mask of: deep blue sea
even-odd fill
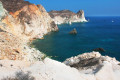
[[[60,61],[64,61],[67,58],[81,54],[87,52],[91,52],[93,49],[98,48],[103,48],[107,51],[100,54],[105,55],[107,55],[115,58],[120,61],[120,17],[86,17],[87,20],[89,20],[89,22],[79,23],[73,23],[72,25],[66,24],[58,25],[59,29],[59,31],[58,32],[54,32],[50,33],[49,34],[45,36],[43,40],[39,40],[33,41],[33,45],[38,49],[44,53],[49,56],[52,56],[52,60],[53,59]],[[76,27],[78,34],[76,35],[70,35],[69,32]]]

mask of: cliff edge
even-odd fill
[[[0,59],[17,60],[25,60],[29,61],[40,60],[43,56],[43,54],[39,51],[33,48],[29,47],[28,43],[34,39],[39,38],[41,38],[46,34],[52,31],[57,31],[58,29],[57,25],[56,25],[52,19],[46,11],[42,5],[38,5],[32,4],[26,1],[22,0],[0,0],[0,47]]]
[[[46,34],[49,32],[58,30],[57,26],[53,20],[46,11],[42,5],[38,5],[32,4],[23,0],[0,0],[0,73],[0,80],[119,80],[120,74],[120,62],[113,58],[107,56],[103,56],[99,53],[97,52],[85,53],[68,59],[62,63],[45,57],[44,53],[41,52],[29,46],[29,42],[37,38],[41,38]],[[66,10],[64,10],[56,17],[60,17],[62,22],[58,22],[61,23],[68,22],[69,20],[73,22],[85,20],[83,11],[80,11],[76,14],[70,11]],[[55,13],[52,17],[56,16]],[[52,11],[55,12],[56,14],[56,11]]]
[[[90,53],[85,53],[81,55],[79,55],[75,57],[68,59],[63,63],[47,58],[46,58],[42,61],[37,61],[33,63],[32,63],[21,61],[0,60],[0,70],[2,74],[0,74],[0,79],[3,80],[119,80],[120,72],[120,66],[118,61],[113,58],[106,56],[99,55],[101,54],[97,52],[92,52]],[[68,63],[73,67],[67,66],[65,65],[67,62],[67,64],[68,65]],[[97,62],[101,60],[103,62]],[[76,66],[72,66],[72,65],[76,64],[74,65]],[[92,64],[92,65],[90,64],[91,62]]]
[[[32,4],[26,1],[22,0],[0,0],[3,3],[0,3],[1,10],[2,16],[0,17],[1,21],[0,26],[1,24],[0,28],[5,31],[6,31],[15,35],[23,38],[24,36],[25,38],[26,39],[30,39],[28,40],[35,38],[39,38],[43,37],[43,35],[47,34],[49,32],[58,30],[57,25],[55,25],[54,21],[52,19],[46,11],[42,5],[38,5]]]

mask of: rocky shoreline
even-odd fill
[[[81,21],[85,21],[84,15],[84,11],[78,11],[77,15],[73,13],[68,16],[69,15],[68,14],[64,17],[69,16],[68,17],[67,21],[66,18],[63,22],[59,22],[57,23],[53,21],[55,20],[51,18],[42,5],[38,5],[32,4],[23,0],[0,0],[0,69],[1,73],[0,76],[0,80],[119,80],[120,72],[120,62],[116,60],[113,58],[107,56],[103,56],[99,53],[97,52],[85,53],[68,59],[62,63],[45,57],[44,53],[41,52],[35,49],[36,48],[32,48],[27,44],[31,41],[37,38],[41,38],[46,34],[52,31],[57,31],[58,29],[57,25],[55,24],[67,22],[71,20],[71,22]],[[73,17],[77,16],[75,19]],[[72,19],[69,17],[72,16]],[[82,19],[77,19],[80,18]]]

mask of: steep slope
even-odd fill
[[[26,60],[28,61],[41,60],[42,56],[43,57],[45,56],[39,51],[33,48],[33,49],[28,45],[29,41],[37,38],[41,38],[46,34],[49,32],[58,30],[57,26],[46,11],[42,5],[38,5],[32,4],[23,0],[0,0],[0,47],[0,59],[18,60]]]
[[[57,27],[46,11],[42,6],[43,5],[39,5],[31,4],[30,3],[23,0],[0,0],[3,4],[3,9],[4,17],[2,17],[1,22],[2,22],[0,28],[15,35],[24,37],[30,39],[35,38],[39,38],[43,37],[44,34],[46,34],[51,31],[56,31],[58,28]],[[2,8],[2,3],[1,6]]]

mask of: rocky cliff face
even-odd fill
[[[57,27],[46,11],[42,5],[38,5],[30,4],[30,3],[23,0],[0,0],[3,4],[3,7],[1,3],[1,6],[2,10],[0,11],[4,14],[3,15],[1,18],[1,24],[0,28],[3,29],[3,30],[11,33],[18,36],[23,36],[21,37],[26,36],[24,37],[30,39],[35,38],[39,38],[51,31],[56,31],[58,28]]]
[[[29,80],[119,80],[120,72],[120,66],[118,61],[117,61],[113,58],[105,56],[99,55],[101,54],[97,52],[94,52],[90,53],[85,53],[81,55],[75,57],[68,60],[67,59],[72,66],[71,62],[74,63],[78,62],[82,64],[81,65],[85,65],[87,66],[81,66],[86,68],[82,69],[84,68],[78,70],[75,66],[71,68],[72,67],[67,66],[64,64],[60,62],[52,60],[48,58],[46,58],[42,61],[37,61],[31,64],[32,63],[27,62],[19,61],[1,60],[0,63],[0,70],[2,74],[0,74],[0,79],[6,80],[10,80],[8,79],[11,78],[11,80],[24,80],[22,79]],[[106,59],[101,61],[100,63],[96,62],[99,57],[104,58]],[[91,63],[94,64],[90,66],[98,66],[93,68],[88,66],[90,65],[91,64],[87,65],[87,63]],[[80,68],[80,64],[77,66]],[[81,60],[80,62],[77,60]],[[2,68],[1,66],[2,64]]]
[[[51,17],[52,19],[53,17],[53,21],[54,20],[56,24],[69,23],[71,24],[73,22],[84,22],[88,21],[85,19],[84,12],[85,11],[81,10],[76,13],[73,12],[69,10],[63,10],[61,11],[50,11],[49,14]]]
[[[0,47],[0,59],[18,60],[23,60],[32,61],[41,59],[43,55],[40,51],[30,48],[27,43],[31,40],[35,38],[39,38],[43,37],[43,35],[47,34],[49,32],[58,30],[57,26],[46,11],[42,5],[38,5],[32,4],[23,0],[0,0]]]
[[[99,52],[85,53],[68,59],[63,63],[47,58],[45,58],[44,54],[37,50],[33,48],[29,47],[27,43],[32,39],[35,38],[39,38],[43,37],[44,34],[46,34],[51,31],[55,31],[59,29],[57,27],[56,25],[43,7],[44,6],[31,4],[22,0],[0,0],[0,51],[0,69],[1,73],[0,76],[0,80],[51,80],[119,80],[120,74],[120,62],[119,62],[113,58],[107,56],[103,56],[98,53]],[[84,16],[84,12],[80,11],[76,14],[72,12],[68,11],[64,10],[66,11],[62,11],[59,15],[60,19],[66,21],[64,22],[71,20],[75,21],[76,19],[77,18],[73,19],[75,16],[80,19],[76,20],[81,22],[81,17],[83,20]],[[52,17],[57,16],[55,13]],[[46,59],[41,59],[44,58]]]

